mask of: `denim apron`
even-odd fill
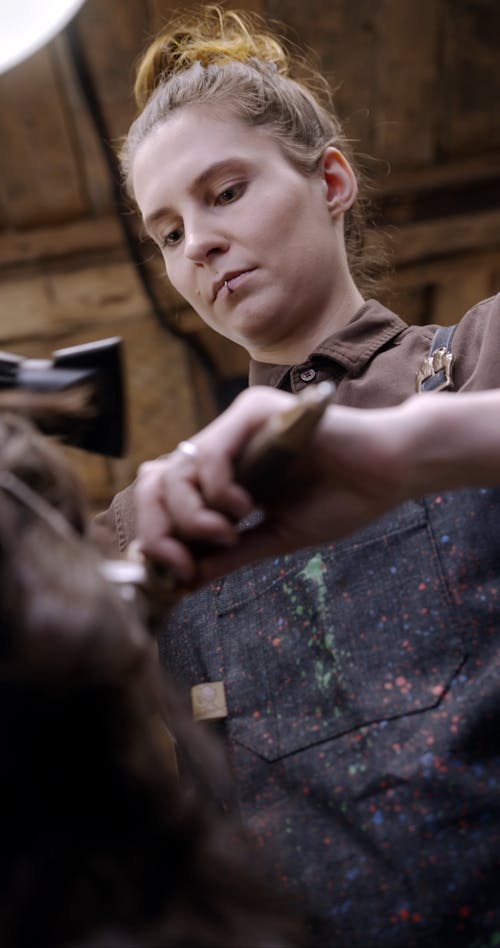
[[[245,568],[180,603],[160,644],[162,660],[185,686],[223,680],[229,712],[224,727],[239,808],[271,879],[289,893],[311,921],[311,944],[351,948],[431,946],[490,946],[498,924],[498,843],[498,629],[500,617],[500,491],[466,490],[407,503],[349,539]]]
[[[223,682],[228,712],[223,729],[241,815],[259,855],[263,871],[301,907],[310,925],[310,945],[338,948],[491,948],[500,942],[499,807],[499,752],[500,490],[463,490],[408,502],[346,540],[274,559],[239,571],[184,601],[177,608],[160,643],[160,655],[178,681],[189,687],[207,682]],[[446,389],[450,383],[444,368],[454,329],[440,328],[432,341],[422,390]]]

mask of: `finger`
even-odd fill
[[[142,547],[149,555],[161,558],[169,553],[171,547],[162,547],[159,541],[163,538],[174,536],[186,545],[195,542],[232,546],[237,542],[237,532],[233,521],[217,511],[206,508],[199,486],[194,462],[188,459],[179,462],[173,459],[167,459],[156,462],[151,462],[141,467],[135,489],[137,512],[137,533]]]
[[[197,470],[193,464],[190,477],[182,479],[173,477],[163,478],[162,491],[162,501],[167,508],[171,525],[171,532],[187,540],[211,540],[215,542],[233,542],[235,538],[235,525],[233,519],[229,517],[222,511],[215,510],[207,507]]]
[[[199,468],[199,477],[200,487],[206,502],[212,508],[224,513],[233,521],[237,521],[248,515],[254,506],[253,500],[247,490],[235,482],[233,465],[231,459],[219,454],[215,455],[209,453],[205,455],[202,451],[200,455]]]
[[[150,544],[160,537],[168,535],[171,531],[172,527],[171,521],[168,515],[168,510],[164,503],[163,498],[157,484],[138,480],[134,486],[134,503],[136,511],[136,531],[138,539],[143,543]]]
[[[193,440],[198,450],[198,472],[204,496],[210,505],[219,509],[238,519],[249,513],[252,506],[250,496],[235,480],[234,463],[259,428],[279,411],[282,411],[294,401],[294,397],[286,393],[260,388],[246,391],[239,396],[227,410]]]
[[[148,542],[152,542],[158,536],[174,534],[179,528],[187,530],[203,504],[199,488],[196,483],[196,471],[192,460],[179,453],[170,455],[166,458],[140,465],[134,491],[137,514],[137,524],[140,537]]]
[[[173,537],[160,536],[154,540],[141,542],[140,547],[142,551],[148,558],[165,566],[177,577],[184,582],[190,583],[196,575],[197,568],[195,559],[187,545]]]

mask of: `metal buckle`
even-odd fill
[[[440,374],[442,375],[442,379],[432,386],[430,390],[437,392],[452,386],[452,370],[454,359],[452,352],[445,347],[439,347],[433,354],[428,356],[424,359],[416,377],[416,385],[418,394],[425,390],[422,386],[427,380]]]

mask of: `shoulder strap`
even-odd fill
[[[439,327],[436,331],[432,340],[428,355],[424,360],[417,374],[416,380],[418,392],[435,391],[440,391],[452,388],[452,370],[454,358],[451,349],[452,341],[456,325]]]

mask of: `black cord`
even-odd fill
[[[216,364],[204,347],[197,339],[187,335],[173,325],[164,309],[160,304],[154,291],[140,252],[138,242],[133,229],[130,225],[128,209],[124,196],[119,165],[115,152],[110,140],[108,129],[95,84],[79,34],[75,17],[67,26],[65,32],[67,36],[78,81],[97,135],[110,175],[114,207],[134,266],[152,309],[155,319],[162,328],[187,345],[209,377],[216,405],[219,401],[219,374]]]

